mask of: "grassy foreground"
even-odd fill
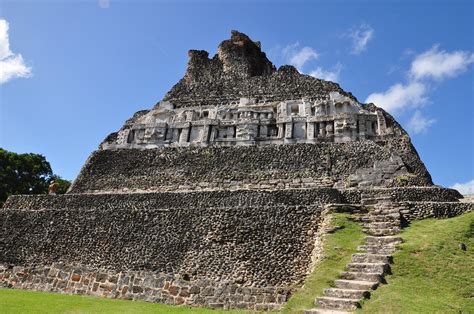
[[[412,223],[402,234],[405,243],[402,244],[394,255],[394,263],[392,267],[393,275],[386,277],[388,285],[383,285],[373,293],[370,300],[364,302],[361,312],[368,313],[474,313],[474,211],[458,217],[447,219],[430,219]],[[464,251],[458,247],[461,242],[466,244],[468,250]]]
[[[37,313],[66,313],[70,314],[89,313],[151,313],[167,313],[174,314],[189,313],[204,314],[237,313],[244,313],[235,311],[221,311],[209,309],[194,308],[183,306],[174,306],[138,301],[130,301],[111,299],[107,299],[89,296],[69,295],[65,295],[53,293],[28,291],[9,289],[0,289],[0,314],[21,313],[26,313],[30,314]]]
[[[383,285],[373,293],[371,299],[365,302],[360,312],[367,313],[474,313],[474,212],[453,218],[440,220],[431,219],[415,222],[401,234],[405,241],[394,255],[393,275],[387,277],[388,285]],[[0,313],[176,313],[244,313],[237,311],[222,311],[147,303],[97,298],[93,297],[4,289],[0,289]],[[301,310],[313,307],[314,296],[321,295],[323,289],[330,286],[339,273],[350,260],[351,255],[364,236],[357,224],[346,219],[346,215],[336,214],[332,224],[344,227],[327,236],[325,242],[325,257],[313,273],[308,276],[304,286],[293,295],[283,309],[283,313],[301,313]],[[466,243],[467,251],[463,251],[458,247],[461,242]]]

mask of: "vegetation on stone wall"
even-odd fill
[[[32,153],[19,154],[2,149],[0,149],[0,208],[9,195],[20,194],[42,194],[47,193],[49,184],[53,179],[59,185],[57,193],[61,194],[65,193],[71,183],[54,174],[50,165],[44,156]]]
[[[302,313],[303,310],[314,307],[314,298],[318,295],[322,295],[323,289],[334,285],[334,280],[344,268],[347,263],[351,260],[351,255],[356,252],[357,245],[361,244],[364,236],[360,226],[356,222],[349,220],[347,214],[334,214],[331,223],[332,229],[337,231],[327,234],[322,248],[324,248],[323,257],[320,263],[316,265],[315,269],[306,279],[303,287],[294,294],[285,305],[283,309],[283,313]]]

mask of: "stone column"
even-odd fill
[[[314,123],[312,122],[308,122],[307,125],[306,135],[307,139],[311,139],[310,140],[314,139]]]
[[[210,128],[211,128],[210,132],[211,132],[209,139],[210,144],[211,143],[215,141],[217,130],[218,126],[216,125],[211,125]]]
[[[265,138],[268,137],[268,130],[267,125],[262,125],[258,126],[260,127],[260,132],[259,130],[260,136],[261,138]]]
[[[187,127],[182,129],[179,139],[179,143],[187,143],[189,140],[189,135],[190,127]]]
[[[284,138],[284,134],[283,133],[284,129],[284,125],[283,123],[279,123],[278,126],[278,138]]]
[[[179,128],[174,128],[173,131],[173,133],[171,141],[174,142],[179,142],[179,138],[180,130]]]
[[[203,125],[203,130],[202,130],[200,142],[204,143],[208,143],[209,141],[210,125]]]
[[[237,128],[234,126],[229,126],[227,129],[227,138],[236,138],[235,129]]]
[[[326,123],[324,122],[320,122],[319,131],[319,136],[321,137],[325,137],[326,135]]]
[[[288,122],[287,124],[286,122],[286,127],[285,138],[287,139],[291,139],[293,135],[292,132],[293,134],[293,124],[292,122]]]
[[[328,122],[326,125],[326,135],[329,136],[334,135],[334,128],[332,122]]]
[[[386,132],[386,122],[382,112],[377,110],[376,112],[377,116],[377,134],[380,135],[384,135]]]
[[[358,134],[358,138],[361,139],[365,139],[366,137],[366,121],[364,117],[360,116],[358,122],[357,121],[359,127]]]

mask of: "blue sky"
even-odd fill
[[[350,91],[361,101],[371,100],[390,111],[409,132],[418,151],[433,177],[435,183],[447,186],[462,183],[461,189],[474,189],[474,27],[474,1],[155,1],[20,1],[0,0],[0,147],[13,151],[42,153],[51,162],[54,172],[68,179],[74,179],[87,157],[108,134],[119,129],[127,118],[138,110],[150,108],[184,75],[188,49],[204,49],[214,54],[219,42],[230,37],[230,30],[237,29],[262,42],[263,49],[277,66],[291,63],[305,73],[337,81],[345,90]]]

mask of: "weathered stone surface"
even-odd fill
[[[464,213],[474,211],[474,203],[446,202],[442,202],[425,201],[421,202],[404,202],[405,208],[401,212],[401,214],[407,222],[412,222],[410,221],[430,218],[447,218],[456,216]]]
[[[260,208],[276,206],[286,207],[298,205],[302,206],[311,205],[318,205],[328,203],[340,203],[341,194],[337,189],[329,188],[314,188],[312,189],[295,189],[266,191],[244,190],[229,191],[225,190],[194,192],[185,192],[123,193],[72,194],[56,195],[17,195],[9,197],[4,205],[3,209],[20,210],[64,209],[113,211],[118,210],[140,210],[167,211],[178,208],[186,208],[199,217],[199,209],[206,208],[210,210],[214,208],[251,207],[256,211]]]
[[[397,153],[405,164],[406,170],[414,175],[418,186],[432,186],[431,177],[416,153],[410,149],[404,150],[408,144],[402,139],[393,139],[385,143],[378,144],[371,141],[342,143],[275,145],[240,147],[177,148],[140,150],[136,149],[106,150],[98,150],[90,157],[71,188],[71,193],[151,191],[176,191],[228,189],[271,189],[310,188],[318,186],[336,186],[342,188],[350,187],[349,177],[359,169],[371,167],[380,160],[389,160],[392,156],[388,147],[397,147]],[[387,186],[396,186],[398,182],[396,172],[374,185]]]
[[[262,307],[271,307],[278,310],[290,295],[291,290],[283,287],[276,289],[265,289],[249,287],[244,295],[237,292],[240,285],[223,280],[195,279],[188,281],[183,281],[179,275],[148,271],[127,271],[117,272],[99,268],[93,268],[77,264],[55,263],[43,266],[18,266],[12,267],[0,263],[0,287],[54,292],[83,294],[132,300],[140,300],[170,304],[198,304],[202,306],[225,309],[234,308],[240,308],[250,310],[255,310]],[[78,281],[73,279],[76,271],[80,271],[87,280]],[[149,284],[156,281],[168,282],[165,286],[159,287]],[[133,278],[141,284],[129,286],[127,278]],[[103,273],[109,273],[113,279],[118,277],[118,281],[108,279],[104,280]],[[189,289],[190,284],[203,289]],[[54,275],[64,273],[64,276]]]
[[[67,265],[76,263],[98,268],[141,270],[150,270],[185,275],[190,278],[204,278],[237,282],[244,286],[264,287],[271,286],[290,286],[303,280],[310,263],[314,240],[306,235],[316,232],[319,223],[322,205],[279,205],[261,206],[256,211],[254,206],[174,208],[166,210],[150,209],[56,209],[27,210],[7,209],[0,211],[1,263],[17,265],[48,265],[60,261]],[[99,273],[96,281],[104,283],[111,280],[107,274]],[[142,286],[141,282],[133,282],[137,286]]]

